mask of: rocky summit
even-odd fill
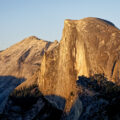
[[[40,120],[52,119],[53,120],[112,120],[116,120],[120,119],[120,102],[119,104],[120,84],[120,30],[112,23],[108,21],[98,18],[94,18],[90,17],[79,20],[70,20],[68,19],[64,21],[64,26],[62,38],[60,42],[50,42],[44,41],[33,36],[28,38],[13,46],[1,52],[0,53],[0,68],[1,66],[0,75],[3,76],[10,75],[19,78],[23,78],[27,79],[27,80],[15,88],[15,90],[9,94],[7,94],[8,98],[4,104],[1,114],[1,119],[6,119]],[[4,85],[4,89],[6,90],[4,82],[0,82]],[[0,97],[4,95],[2,91]]]

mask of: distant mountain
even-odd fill
[[[57,41],[53,42],[53,43],[41,40],[35,37],[28,38],[6,50],[0,53],[0,59],[1,75],[7,75],[9,74],[18,77],[22,77],[28,79],[18,86],[10,95],[2,113],[1,118],[17,119],[42,120],[50,119],[54,120],[58,119],[67,120],[94,120],[107,119],[105,120],[114,119],[120,119],[120,103],[119,105],[120,97],[119,98],[120,90],[120,30],[116,28],[114,24],[106,20],[98,18],[94,18],[90,17],[79,20],[65,20],[64,25],[62,39],[59,44]]]
[[[55,42],[50,42],[39,39],[37,37],[33,36],[31,36],[12,46],[1,52],[0,53],[0,66],[1,70],[0,71],[0,75],[11,75],[17,77],[22,77],[26,79],[32,76],[39,68],[41,64],[41,60],[43,55],[44,55],[44,52],[53,48],[59,43]]]

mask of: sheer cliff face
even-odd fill
[[[104,74],[108,79],[113,80],[120,78],[120,70],[119,72],[120,63],[119,65],[120,59],[120,30],[119,30],[112,24],[110,22],[95,18],[87,18],[77,21],[65,20],[65,26],[64,33],[62,41],[63,43],[66,39],[68,43],[69,42],[66,46],[69,50],[72,49],[71,54],[73,54],[72,56],[74,56],[75,60],[74,59],[74,64],[72,64],[77,72],[76,72],[78,77],[79,76],[83,75],[89,77],[90,75],[99,74]],[[71,29],[72,32],[68,32],[70,31],[67,29]],[[114,77],[117,76],[118,78]],[[71,59],[73,57],[69,58]],[[73,43],[74,41],[74,45]]]
[[[63,35],[59,45],[51,51],[48,52],[44,55],[43,60],[41,67],[41,71],[39,77],[39,84],[41,91],[45,94],[53,94],[61,96],[68,99],[70,98],[71,93],[75,94],[76,88],[76,81],[78,77],[83,75],[87,77],[90,77],[91,75],[98,74],[103,74],[110,80],[117,82],[118,81],[115,81],[120,79],[120,30],[119,30],[111,23],[107,21],[101,19],[95,18],[84,18],[86,19],[78,20],[65,20],[64,25]]]

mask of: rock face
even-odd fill
[[[75,98],[76,100],[76,81],[79,75],[80,76],[84,76],[88,77],[92,76],[96,74],[104,74],[105,77],[109,80],[111,80],[115,82],[120,82],[120,30],[115,27],[111,22],[97,18],[84,18],[86,19],[76,20],[65,20],[63,34],[61,42],[60,40],[60,45],[55,48],[51,51],[47,52],[43,57],[40,74],[39,77],[39,81],[38,79],[40,90],[45,94],[43,95],[48,95],[53,94],[62,97],[71,101],[70,105]],[[73,93],[74,97],[70,97]]]
[[[9,75],[17,77],[21,77],[27,79],[33,75],[35,71],[37,71],[39,68],[41,64],[41,59],[45,51],[52,49],[57,44],[59,43],[55,42],[53,43],[51,42],[46,41],[36,38],[38,37],[32,36],[31,36],[18,43],[7,49],[1,52],[0,53],[0,75]]]

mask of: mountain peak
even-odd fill
[[[93,25],[98,24],[104,26],[105,25],[109,25],[115,27],[115,25],[111,22],[107,20],[99,18],[93,17],[87,17],[79,20],[75,20],[67,19],[64,21],[65,26],[67,23],[67,25],[75,27],[75,25],[80,25],[84,24],[88,25],[93,24]]]
[[[35,36],[31,36],[26,38],[26,39],[35,40],[33,39],[37,40],[41,40],[37,37]]]

